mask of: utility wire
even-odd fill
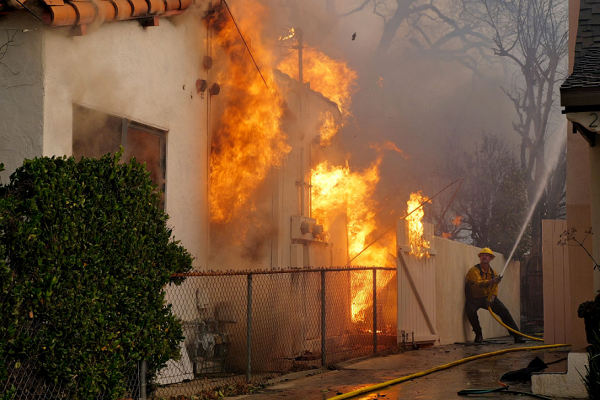
[[[426,198],[426,200],[417,207],[399,219],[405,219],[414,212],[421,208],[426,204],[430,202],[437,196],[448,188],[460,180],[462,185],[463,178],[459,178],[446,186],[430,198]],[[395,227],[397,225],[393,225],[385,231],[362,250],[345,265],[348,266],[358,257],[371,246],[375,243]]]
[[[46,25],[46,22],[33,11],[24,4],[19,0],[16,0],[17,2],[18,3],[33,15],[45,25]]]
[[[229,14],[230,15],[235,26],[244,44],[247,49],[250,56],[256,68],[264,83],[267,88],[269,88],[269,87],[264,77],[261,72],[259,67],[256,62],[239,28],[234,16],[233,15],[226,1],[222,0],[225,5]]]
[[[434,230],[434,234],[435,233],[443,221],[444,217],[450,206],[453,202],[463,182],[463,180],[461,177],[460,182],[453,195],[443,213],[440,219],[440,220]]]

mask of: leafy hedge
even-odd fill
[[[147,359],[149,377],[154,376],[166,361],[179,356],[179,344],[183,337],[181,324],[166,304],[163,288],[172,281],[171,274],[191,270],[191,255],[171,237],[171,230],[167,225],[167,215],[158,207],[159,197],[144,166],[133,159],[130,163],[119,164],[120,153],[98,159],[40,158],[26,161],[11,177],[10,183],[0,188],[0,359],[15,366],[32,359],[38,378],[71,386],[68,398],[91,399],[100,394],[111,399],[122,396],[126,389],[126,380],[134,376],[138,360]],[[7,378],[0,364],[0,380]]]

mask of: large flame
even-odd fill
[[[218,80],[221,87],[219,102],[225,106],[212,139],[210,162],[210,191],[211,221],[219,223],[231,222],[242,209],[252,208],[251,200],[256,190],[263,182],[272,166],[279,166],[290,149],[280,128],[280,118],[282,114],[282,100],[276,90],[276,86],[270,66],[272,58],[261,41],[261,23],[265,18],[266,10],[259,3],[248,1],[241,1],[232,6],[233,15],[245,15],[237,21],[241,32],[252,37],[245,37],[255,60],[260,60],[261,75],[250,58],[249,52],[226,9],[222,8],[206,21],[217,35],[215,39],[225,51],[226,64],[222,69]]]
[[[329,111],[321,114],[319,121],[321,125],[319,129],[320,145],[324,147],[331,145],[332,139],[340,128],[338,124],[335,121],[333,114]]]
[[[336,103],[342,115],[343,121],[352,115],[350,111],[351,99],[357,77],[357,73],[348,66],[346,62],[332,59],[323,53],[312,47],[305,46],[303,49],[303,71],[304,81],[310,83],[311,89],[321,93],[326,97]],[[278,64],[277,68],[292,77],[298,77],[298,57],[297,52],[290,52],[287,57]]]
[[[370,246],[371,235],[376,231],[375,212],[378,207],[376,202],[373,198],[373,194],[379,179],[379,168],[382,158],[378,158],[368,169],[361,173],[350,171],[349,165],[341,166],[331,166],[325,161],[312,170],[312,216],[323,224],[326,232],[332,224],[335,218],[342,213],[346,213],[348,230],[348,252],[350,259],[357,258],[352,261],[352,265],[385,266],[388,262],[390,249],[378,242]],[[365,311],[372,302],[372,271],[357,271],[352,273],[351,287],[352,299],[351,311],[353,322],[365,321]],[[379,274],[385,276],[378,280],[378,288],[384,287],[391,278],[391,274]]]
[[[424,211],[422,205],[431,200],[424,196],[423,196],[421,191],[415,193],[411,193],[410,198],[407,203],[408,204],[407,211],[408,215],[406,218],[409,228],[409,244],[411,249],[410,254],[420,258],[424,256],[430,257],[427,251],[430,247],[430,243],[424,237],[424,227],[421,219],[424,217]]]

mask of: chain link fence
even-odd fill
[[[6,378],[0,381],[0,400],[40,400],[71,399],[76,398],[77,384],[84,384],[75,380],[68,382],[54,382],[46,377],[37,370],[39,356],[35,354],[22,355],[16,359],[12,357],[0,360],[6,371]],[[125,385],[128,389],[125,398],[132,399],[140,398],[140,363],[132,361],[137,372],[127,378]],[[39,334],[42,323],[32,319],[30,323],[21,326],[15,337],[23,334],[36,337],[39,341],[43,339]],[[96,400],[115,400],[105,395],[97,395]]]
[[[397,318],[397,291],[396,272],[395,268],[350,268],[188,273],[184,283],[178,286],[171,285],[166,288],[167,301],[172,305],[173,311],[182,321],[185,339],[181,344],[181,357],[178,361],[171,360],[151,382],[145,382],[145,363],[140,363],[137,374],[128,381],[129,390],[125,398],[188,399],[218,387],[245,384],[264,384],[276,376],[290,372],[330,367],[344,360],[397,350],[396,324]],[[41,379],[24,363],[18,366],[14,364],[7,365],[8,378],[0,383],[0,397],[12,392],[8,399],[67,399],[71,391],[71,387],[54,387]]]

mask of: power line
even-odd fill
[[[267,88],[269,88],[269,87],[264,77],[261,72],[259,67],[256,62],[242,34],[232,13],[226,1],[222,0],[225,5],[229,14],[230,15],[235,26],[244,44],[247,49],[250,56],[256,68],[264,83]]]
[[[426,200],[417,207],[399,219],[405,219],[414,212],[421,208],[432,200],[448,188],[456,183],[456,182],[461,181],[461,185],[463,179],[459,178],[446,186],[431,197],[424,199]],[[368,245],[364,248],[345,265],[348,266],[365,251],[371,246],[393,229],[397,225],[393,225],[385,231]]]

